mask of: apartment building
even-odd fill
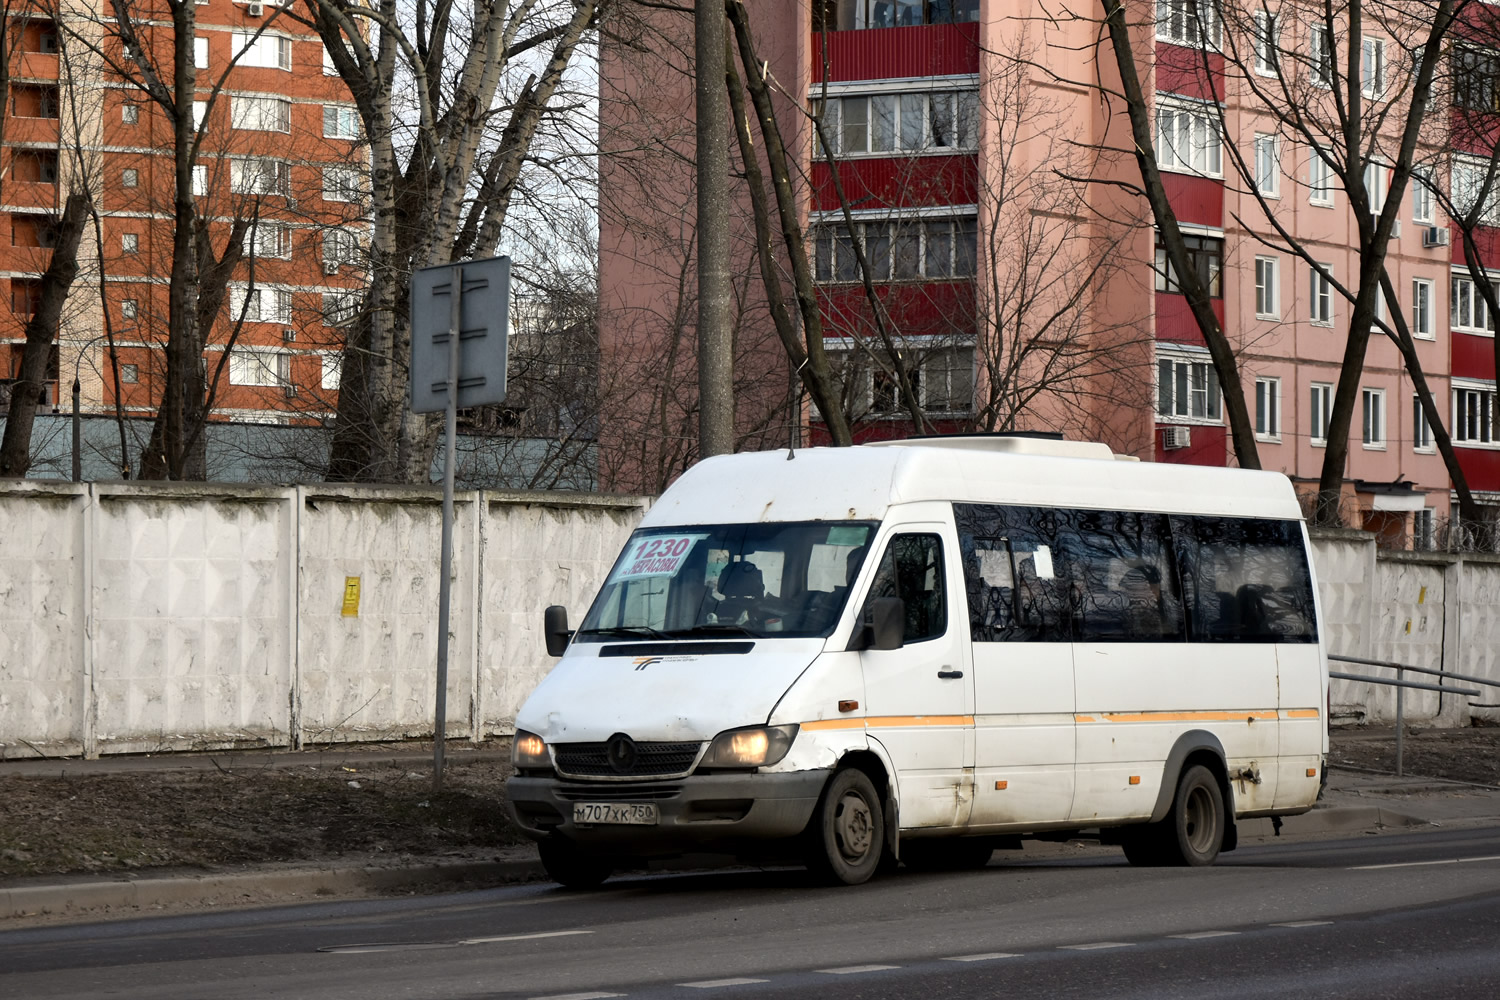
[[[341,327],[356,313],[364,281],[366,158],[355,107],[316,35],[273,4],[243,0],[196,0],[194,116],[200,140],[192,191],[214,259],[221,259],[237,221],[242,221],[244,258],[230,274],[224,300],[205,338],[204,362],[216,419],[308,424],[335,411],[343,342]],[[48,410],[78,377],[85,410],[147,417],[154,414],[164,382],[175,187],[172,122],[126,58],[109,5],[63,0],[9,6],[12,60],[0,168],[0,204],[11,239],[0,239],[0,274],[9,286],[8,310],[0,309],[0,379],[18,372],[23,331],[35,303],[59,215],[70,192],[87,186],[99,211],[98,229],[87,227],[78,255],[82,269],[66,304],[43,405]],[[170,81],[174,31],[164,2],[126,3],[147,56]],[[112,364],[107,345],[112,337],[118,355]]]
[[[1147,461],[1232,464],[1222,395],[1202,337],[1167,263],[1143,200],[1123,106],[1100,95],[1118,82],[1094,7],[1046,15],[1002,0],[823,0],[809,5],[750,4],[768,74],[811,115],[786,114],[796,142],[809,243],[830,356],[842,362],[856,440],[910,435],[912,403],[925,414],[928,432],[1021,428],[1100,438]],[[1214,311],[1237,354],[1263,467],[1282,471],[1311,494],[1320,474],[1350,309],[1335,284],[1358,285],[1358,234],[1347,199],[1318,150],[1288,134],[1265,104],[1268,78],[1331,91],[1345,44],[1292,4],[1257,5],[1232,16],[1194,0],[1162,0],[1137,6],[1137,60],[1155,117],[1157,158],[1196,271],[1209,282]],[[1471,488],[1490,513],[1500,510],[1500,440],[1493,345],[1495,326],[1470,280],[1457,230],[1442,212],[1433,190],[1462,190],[1482,164],[1484,130],[1450,157],[1451,135],[1439,128],[1418,153],[1426,179],[1406,189],[1387,263],[1421,362]],[[1398,350],[1375,335],[1366,356],[1346,467],[1345,520],[1401,545],[1434,544],[1454,507],[1449,477]],[[1410,99],[1397,56],[1411,42],[1372,22],[1363,34],[1358,86],[1370,108]],[[606,304],[648,294],[636,235],[606,226],[601,251],[601,298]],[[1499,57],[1460,29],[1451,100],[1495,112]],[[907,400],[882,357],[883,347],[856,246],[909,371]],[[1383,208],[1393,156],[1376,155],[1364,174],[1372,205]],[[1488,228],[1478,238],[1486,267],[1500,269],[1500,249]],[[605,197],[630,198],[631,175],[605,175]],[[1399,113],[1377,127],[1373,146],[1392,149]],[[1288,252],[1272,218],[1313,260]],[[815,413],[804,409],[805,430],[814,442],[821,436]],[[1018,303],[1028,298],[1047,323],[1025,318]],[[734,267],[754,273],[746,240]],[[600,314],[607,362],[612,321]],[[1096,291],[1070,302],[1067,289],[1086,285]],[[1069,240],[1087,253],[1058,253]]]

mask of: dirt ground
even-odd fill
[[[309,757],[318,763],[247,764],[229,752],[194,770],[135,769],[65,776],[26,777],[0,770],[0,883],[39,876],[141,872],[148,869],[221,870],[259,863],[406,864],[456,860],[487,860],[523,841],[504,814],[503,786],[510,769],[501,759],[450,760],[443,794],[432,796],[430,766],[416,757],[398,762],[364,760],[368,752]],[[1405,743],[1405,774],[1500,786],[1500,726],[1457,730],[1410,731]],[[1395,742],[1393,730],[1334,730],[1330,763],[1336,768],[1394,774]]]

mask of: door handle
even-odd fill
[[[937,672],[937,676],[941,679],[958,679],[964,676],[963,670],[954,670],[944,669]]]

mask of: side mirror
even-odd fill
[[[904,601],[894,597],[875,598],[865,610],[863,620],[851,644],[850,649],[896,650],[904,646],[905,610]]]
[[[568,627],[568,615],[565,607],[554,605],[546,608],[544,612],[544,634],[548,655],[555,657],[563,656],[572,634]]]

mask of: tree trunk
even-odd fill
[[[725,108],[725,12],[718,0],[695,0],[695,66],[697,249],[698,308],[699,458],[705,458],[734,451],[733,361],[730,304],[728,209],[728,123]]]
[[[46,379],[48,362],[57,337],[62,310],[79,271],[77,252],[83,231],[89,217],[89,203],[86,194],[75,193],[68,196],[59,225],[50,263],[42,278],[39,304],[26,325],[20,379],[12,385],[10,406],[0,447],[0,477],[24,477],[31,465],[30,446],[37,404]]]

